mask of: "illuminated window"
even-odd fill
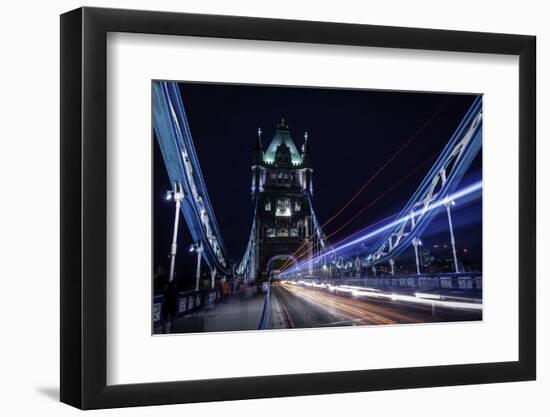
[[[281,198],[277,200],[276,210],[275,215],[278,216],[288,217],[291,216],[291,209],[290,200],[287,198]]]
[[[286,228],[279,228],[277,234],[278,237],[288,237],[289,235],[288,229]]]
[[[290,231],[290,236],[293,237],[297,237],[298,235],[298,229],[296,228],[292,228]]]
[[[265,204],[265,210],[267,211],[271,211],[271,202],[268,200]]]
[[[267,237],[271,237],[269,238],[275,237],[275,229],[271,228],[268,228],[267,231]]]
[[[299,212],[301,210],[301,206],[300,202],[296,201],[294,205],[294,211]]]

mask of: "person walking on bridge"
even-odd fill
[[[170,333],[172,325],[172,321],[175,317],[177,313],[178,290],[177,286],[174,281],[170,281],[165,287],[163,305],[162,303],[163,323],[163,333]]]
[[[226,304],[229,300],[229,295],[231,291],[231,287],[230,283],[226,280],[223,283],[223,299]]]

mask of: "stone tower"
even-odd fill
[[[258,137],[253,150],[252,177],[252,196],[255,206],[254,258],[253,279],[265,280],[278,271],[288,261],[295,262],[295,251],[311,257],[311,236],[313,232],[311,201],[313,195],[311,153],[306,132],[302,153],[298,152],[284,118],[277,126],[276,132],[269,146],[263,151],[261,136],[262,131],[258,129]]]

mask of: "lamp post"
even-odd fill
[[[389,262],[391,270],[391,275],[394,276],[395,274],[395,261],[392,257],[390,260],[389,258]]]
[[[420,246],[422,245],[422,241],[418,238],[413,238],[412,241],[413,246],[414,246],[417,274],[420,275],[420,267],[418,251],[418,246]]]
[[[195,290],[199,289],[200,278],[201,268],[201,262],[202,254],[203,250],[204,250],[201,242],[197,242],[197,243],[191,245],[190,250],[190,252],[196,252],[197,254],[197,261],[196,272],[195,281],[196,279],[195,286]]]
[[[451,206],[455,206],[455,202],[456,201],[447,199],[444,204],[446,208],[449,226],[451,243],[454,263],[455,271],[457,273],[459,272],[457,256],[456,249],[454,234],[451,213]]]
[[[170,254],[170,261],[169,282],[173,281],[175,265],[175,260],[177,249],[177,237],[178,231],[181,202],[184,197],[184,195],[181,183],[174,183],[173,189],[166,192],[166,200],[175,200],[175,215],[173,235]]]

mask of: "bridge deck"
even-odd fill
[[[265,293],[251,294],[244,294],[242,293],[229,296],[226,302],[221,302],[210,308],[205,308],[196,312],[172,321],[170,333],[176,333],[213,332],[243,330],[258,330],[262,316],[265,299]],[[162,333],[161,326],[158,326],[158,333]]]

